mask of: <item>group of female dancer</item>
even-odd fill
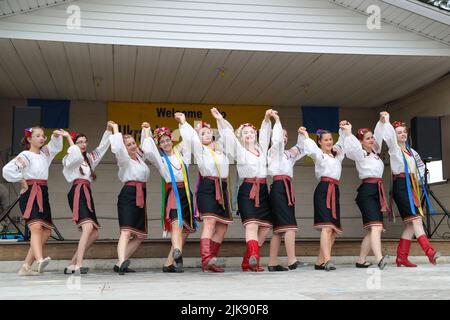
[[[326,130],[317,130],[317,141],[313,141],[304,127],[299,127],[296,145],[286,150],[288,135],[282,127],[277,111],[270,109],[266,111],[258,136],[256,127],[249,123],[242,124],[236,131],[215,107],[210,111],[217,121],[218,135],[217,140],[209,123],[199,122],[193,127],[187,122],[183,113],[176,113],[175,118],[179,123],[182,142],[174,146],[171,129],[163,127],[152,132],[148,123],[142,123],[140,147],[132,136],[120,134],[117,123],[109,121],[99,146],[91,152],[87,152],[88,141],[86,135],[70,133],[64,130],[55,130],[48,145],[42,127],[25,128],[24,146],[25,150],[3,167],[3,176],[8,182],[21,182],[20,209],[31,232],[31,245],[24,263],[19,271],[19,275],[36,275],[42,273],[51,259],[43,257],[43,248],[53,229],[47,184],[49,167],[54,157],[62,150],[64,137],[70,145],[62,162],[64,176],[71,185],[68,198],[74,221],[81,232],[79,244],[70,264],[64,269],[65,274],[85,274],[89,269],[83,266],[84,253],[98,238],[100,226],[97,219],[90,184],[96,178],[95,169],[110,146],[117,159],[119,180],[124,184],[117,201],[120,236],[117,249],[118,260],[113,269],[121,275],[135,271],[129,268],[130,258],[148,234],[147,221],[146,184],[151,174],[147,162],[155,166],[164,180],[162,222],[165,235],[170,233],[172,246],[163,267],[163,272],[183,272],[183,246],[189,234],[196,231],[198,220],[204,223],[200,241],[201,266],[203,271],[225,272],[216,259],[229,224],[233,222],[228,181],[230,158],[236,161],[240,185],[237,196],[238,211],[245,229],[246,249],[242,263],[242,270],[258,272],[265,270],[260,266],[260,250],[271,228],[273,233],[270,245],[269,271],[286,271],[307,265],[297,260],[295,252],[295,237],[297,230],[293,181],[293,168],[296,161],[307,155],[315,162],[315,174],[319,182],[314,193],[314,227],[320,231],[320,251],[314,269],[328,271],[337,269],[331,261],[331,250],[338,234],[342,234],[339,199],[339,184],[344,156],[355,161],[361,183],[356,199],[367,233],[362,242],[360,255],[355,267],[366,268],[371,265],[366,259],[372,249],[379,269],[384,269],[387,263],[381,248],[381,234],[384,229],[383,214],[388,208],[382,180],[384,164],[379,155],[384,140],[388,146],[393,180],[392,194],[405,225],[397,250],[396,266],[415,267],[408,259],[411,240],[414,234],[432,265],[440,255],[430,244],[424,231],[421,217],[420,192],[424,166],[419,156],[407,143],[408,130],[405,124],[397,121],[391,124],[388,112],[382,112],[374,131],[367,128],[358,129],[356,136],[352,135],[352,125],[347,121],[340,121],[339,140],[335,144],[331,132]],[[198,166],[199,178],[195,199],[191,191],[188,172],[192,153]],[[282,267],[277,260],[282,237],[285,243],[289,267]],[[268,176],[274,178],[269,190],[267,182]],[[37,261],[37,271],[33,271],[31,265]]]

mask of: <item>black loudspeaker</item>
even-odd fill
[[[412,146],[419,154],[423,161],[431,161],[442,160],[441,128],[441,121],[440,117],[414,117],[411,121],[411,130]]]
[[[12,138],[11,155],[16,155],[20,153],[23,149],[21,145],[21,141],[25,134],[23,129],[35,126],[41,126],[41,108],[35,107],[24,107],[14,106],[13,111],[13,119]]]

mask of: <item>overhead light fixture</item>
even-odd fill
[[[303,84],[303,90],[304,96],[308,96],[309,94],[309,84],[305,84],[304,86]]]
[[[100,86],[102,82],[102,78],[100,77],[93,77],[94,83],[96,87],[100,87]]]
[[[225,70],[226,72],[225,66],[224,68],[223,66],[219,68],[218,72],[220,77],[223,78],[225,75]]]

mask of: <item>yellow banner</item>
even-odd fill
[[[63,147],[62,151],[55,156],[54,160],[62,160],[67,153],[67,149],[69,148],[69,143],[68,143],[66,138],[63,138]],[[45,136],[47,136],[47,139],[46,144],[50,142],[53,131],[56,130],[63,129],[67,131],[70,130],[67,128],[45,128],[44,131]]]
[[[240,124],[249,122],[259,128],[268,106],[225,105],[203,104],[181,104],[159,103],[139,103],[117,102],[108,102],[108,120],[111,120],[119,124],[121,133],[130,134],[136,138],[139,137],[142,122],[149,122],[153,131],[157,127],[168,127],[172,129],[178,128],[178,124],[174,117],[175,112],[181,112],[185,113],[187,121],[192,125],[197,121],[204,121],[210,123],[212,128],[217,128],[216,121],[211,114],[210,109],[216,107],[229,122],[230,122],[236,130]]]

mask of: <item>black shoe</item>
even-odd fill
[[[280,265],[275,265],[277,266],[268,266],[268,270],[269,272],[284,271],[288,271],[289,269],[284,267]]]
[[[356,268],[367,268],[371,266],[373,264],[367,261],[366,261],[362,264],[358,263],[358,262],[355,264]]]
[[[185,271],[181,268],[175,267],[173,264],[168,266],[163,266],[163,269],[162,269],[164,273],[182,273]]]
[[[135,273],[136,271],[128,267],[123,271],[126,273]],[[119,267],[116,265],[114,265],[113,271],[117,273],[119,272]]]
[[[119,275],[123,275],[125,274],[125,270],[127,269],[130,264],[130,259],[129,261],[128,259],[124,261],[120,266],[118,271]]]
[[[328,271],[332,270],[336,270],[336,268],[333,262],[332,263],[330,259],[329,261],[326,262],[324,266],[325,270]]]
[[[174,260],[174,266],[180,268],[184,267],[183,266],[183,260],[181,251],[177,248],[176,247],[173,251],[172,255]]]
[[[388,256],[386,255],[384,256],[383,256],[381,260],[380,260],[378,264],[378,268],[381,270],[383,270],[387,264],[386,258],[387,260]]]
[[[288,269],[290,270],[294,270],[301,267],[305,267],[309,265],[308,264],[304,262],[296,261],[297,262],[292,263],[294,264],[288,265]]]
[[[315,264],[314,268],[316,269],[314,270],[325,270],[325,263],[323,263],[319,265]]]
[[[80,267],[80,274],[86,274],[88,273],[89,269],[88,267]],[[73,274],[77,272],[75,272],[76,268],[75,270],[71,270],[67,268],[64,269],[64,274]]]

